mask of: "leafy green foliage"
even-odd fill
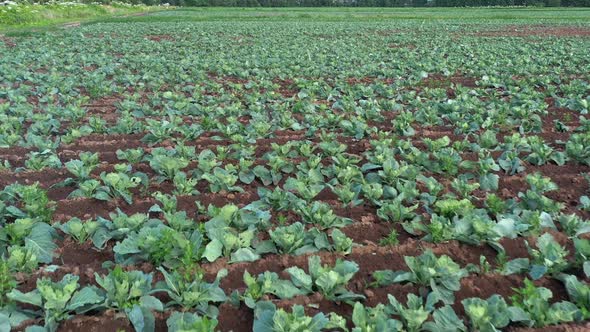
[[[10,293],[17,285],[16,281],[11,270],[10,271],[9,265],[7,261],[3,260],[0,264],[0,308],[4,308],[8,303],[9,300],[6,295]]]
[[[210,241],[206,246],[203,255],[208,261],[212,262],[222,256],[229,257],[232,262],[253,261],[259,259],[260,255],[256,252],[252,246],[254,245],[256,233],[256,225],[252,224],[240,224],[240,219],[236,219],[239,213],[237,205],[225,205],[220,211],[217,216],[208,221],[205,225],[206,234]]]
[[[151,158],[149,163],[151,168],[155,171],[160,175],[159,182],[161,182],[164,180],[173,180],[180,171],[182,169],[188,167],[188,160],[176,157],[172,157],[164,155],[156,155]]]
[[[22,263],[29,262],[51,263],[54,256],[54,252],[57,247],[53,240],[57,237],[55,229],[47,224],[33,219],[27,218],[25,219],[17,219],[12,223],[0,229],[0,254],[5,255],[10,252],[9,262],[20,261],[22,267]]]
[[[62,280],[58,282],[52,282],[50,279],[42,278],[37,281],[37,288],[31,292],[23,293],[15,289],[6,295],[12,300],[29,304],[41,308],[43,313],[44,327],[47,331],[56,331],[60,322],[70,317],[72,313],[83,313],[95,307],[104,300],[97,288],[88,286],[80,289],[78,283],[79,277],[69,274],[64,276]]]
[[[306,316],[302,305],[293,305],[292,312],[288,312],[281,308],[277,309],[271,302],[260,302],[257,306],[254,313],[255,314],[253,332],[275,332],[300,331],[319,332],[327,329],[342,328],[344,327],[342,319],[332,314],[328,319],[323,313],[319,313],[312,317]]]
[[[99,226],[98,222],[90,220],[83,221],[78,218],[72,218],[67,222],[61,225],[59,225],[59,229],[66,234],[70,235],[74,239],[81,244],[86,242],[95,232]]]
[[[6,206],[3,210],[0,210],[0,220],[7,218],[30,218],[45,222],[50,222],[55,208],[54,203],[50,201],[45,190],[40,187],[39,182],[32,185],[23,185],[16,183],[6,187],[0,193],[0,197]]]
[[[131,177],[124,173],[106,173],[104,172],[100,175],[103,185],[98,187],[92,197],[100,200],[109,201],[115,199],[122,198],[128,204],[132,204],[133,201],[130,189],[137,187],[141,181],[139,177]]]
[[[112,308],[125,313],[127,317],[133,325],[136,331],[143,332],[155,331],[155,319],[152,311],[163,311],[163,305],[158,299],[149,294],[152,292],[152,274],[145,274],[140,271],[124,271],[119,265],[106,276],[101,276],[95,273],[95,278],[97,283],[103,290],[105,294],[103,306],[107,308]]]
[[[263,295],[267,294],[271,294],[281,299],[288,299],[298,295],[306,294],[306,290],[298,288],[292,281],[280,279],[277,273],[267,271],[255,277],[246,271],[245,270],[243,278],[245,285],[248,287],[240,297],[248,307],[255,308],[257,302],[262,299]]]
[[[503,298],[499,295],[495,294],[485,300],[478,298],[468,298],[463,300],[462,303],[466,313],[470,320],[471,327],[475,330],[483,332],[495,332],[507,326],[510,322],[510,309]]]
[[[437,295],[431,292],[425,301],[419,297],[413,294],[408,294],[406,306],[402,305],[395,297],[390,294],[388,296],[389,302],[391,309],[391,313],[401,318],[401,324],[404,328],[398,330],[415,331],[465,331],[466,329],[462,320],[459,319],[451,307],[445,306],[438,309],[434,308],[435,303],[438,302]],[[432,314],[433,320],[428,322],[427,321]]]
[[[568,252],[547,232],[537,239],[537,250],[529,247],[529,251],[533,259],[530,274],[534,280],[541,278],[544,274],[548,273],[555,274],[561,272],[570,266],[570,264],[567,259]]]
[[[199,258],[202,241],[202,235],[198,229],[194,231],[186,234],[173,229],[160,223],[150,227],[143,227],[137,232],[129,233],[125,239],[117,244],[113,249],[116,262],[122,264],[129,264],[144,261],[148,261],[158,265],[162,265],[168,267],[175,267],[181,264],[182,256],[188,253],[192,257]]]
[[[571,135],[570,139],[566,142],[566,152],[569,157],[583,164],[590,165],[590,135],[586,134],[578,134],[576,133]]]
[[[316,250],[314,242],[314,238],[309,236],[311,232],[306,232],[304,225],[299,222],[293,224],[288,226],[279,227],[269,231],[270,238],[276,246],[279,252],[284,253],[300,254],[308,252],[312,252]]]
[[[173,332],[193,331],[196,332],[215,332],[218,324],[218,320],[199,316],[195,314],[186,312],[173,312],[171,316],[168,318],[167,323],[168,331]]]
[[[176,271],[168,272],[163,268],[159,267],[159,271],[164,275],[164,282],[157,283],[155,291],[161,290],[167,293],[172,300],[168,305],[178,305],[185,309],[195,310],[210,317],[217,317],[218,311],[216,307],[209,303],[225,302],[226,298],[224,291],[219,286],[221,279],[227,275],[227,270],[220,270],[217,275],[213,283],[208,283],[203,280],[203,274],[197,271],[188,271],[184,273],[180,273]]]
[[[417,209],[418,205],[416,205],[409,207],[404,206],[400,198],[390,201],[385,201],[381,207],[377,210],[377,214],[380,218],[394,222],[401,222],[413,219],[416,215],[413,211]]]
[[[465,214],[474,208],[472,203],[467,199],[455,200],[457,199],[446,199],[444,200],[440,200],[435,203],[435,210],[444,216],[451,217],[455,215],[460,215]]]
[[[357,332],[366,331],[377,331],[381,332],[388,331],[398,331],[402,329],[402,324],[398,321],[390,317],[388,308],[383,304],[379,304],[374,308],[362,306],[364,305],[359,302],[355,302],[352,317],[352,321],[354,325],[353,331]]]
[[[512,302],[515,307],[512,311],[512,315],[517,318],[522,323],[528,326],[542,327],[563,322],[571,322],[579,318],[580,312],[576,305],[570,302],[564,301],[551,304],[548,302],[553,296],[552,292],[548,289],[543,287],[536,287],[531,280],[525,279],[524,287],[519,289],[515,289],[516,294],[511,298]]]
[[[550,178],[544,177],[539,173],[535,173],[527,175],[526,180],[530,187],[531,188],[524,193],[519,193],[518,195],[521,200],[521,204],[525,209],[536,210],[547,212],[559,212],[562,206],[558,203],[543,195],[545,192],[557,190],[558,188],[556,184],[552,182]]]
[[[383,246],[389,245],[392,246],[399,244],[398,233],[396,230],[397,229],[392,229],[388,235],[380,240],[379,244]]]
[[[308,260],[308,268],[309,274],[299,267],[291,267],[285,270],[291,277],[293,284],[297,287],[304,290],[308,294],[318,290],[326,299],[342,301],[360,300],[364,299],[364,295],[355,294],[347,290],[346,286],[353,276],[358,272],[359,268],[356,263],[349,261],[345,261],[338,259],[333,267],[325,265],[321,266],[321,261],[319,256],[311,256]]]
[[[579,281],[576,276],[570,275],[563,275],[561,278],[564,284],[570,300],[575,304],[580,311],[583,319],[588,319],[590,316],[590,287],[587,283]]]
[[[301,216],[304,222],[312,224],[317,227],[321,229],[333,228],[338,227],[343,227],[352,223],[352,219],[337,216],[327,203],[316,201],[310,205],[312,206],[304,205],[297,208],[297,213]]]
[[[101,217],[97,218],[98,227],[94,232],[92,236],[92,241],[95,246],[100,249],[104,248],[108,241],[112,239],[117,240],[122,240],[129,234],[140,230],[145,226],[152,225],[156,222],[150,220],[147,214],[136,213],[130,216],[126,214],[119,209],[115,210],[117,211],[109,214],[110,220]]]
[[[445,255],[436,257],[432,251],[428,250],[418,257],[405,256],[404,259],[410,271],[397,271],[387,270],[377,271],[373,273],[374,281],[379,285],[384,285],[396,283],[410,282],[422,286],[430,288],[436,298],[441,300],[448,304],[454,303],[454,292],[460,290],[460,280],[468,274],[467,270],[462,268],[449,257]]]

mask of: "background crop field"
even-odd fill
[[[500,7],[486,8],[351,8],[342,7],[336,8],[319,7],[315,8],[234,8],[220,7],[198,8],[185,7],[172,11],[164,11],[139,19],[154,21],[166,17],[184,21],[201,20],[205,21],[227,19],[282,20],[286,18],[300,20],[339,20],[348,22],[398,19],[405,20],[463,20],[481,22],[487,20],[503,20],[507,21],[520,20],[533,20],[537,22],[545,20],[560,21],[565,23],[573,20],[586,21],[590,12],[590,8],[537,8],[533,7],[523,8],[504,8]]]
[[[436,9],[324,8],[304,9],[180,8],[138,16],[95,19],[78,27],[6,32],[0,39],[0,256],[0,332],[43,326],[39,331],[301,331],[313,322],[318,330],[393,331],[560,331],[589,329],[590,184],[590,9]]]

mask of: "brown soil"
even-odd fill
[[[393,43],[388,45],[389,48],[397,49],[406,48],[411,50],[416,49],[416,45],[412,44],[397,44]]]
[[[452,85],[457,86],[459,85],[470,88],[476,88],[477,86],[476,79],[471,77],[466,77],[461,75],[445,76],[438,74],[434,74],[423,80],[423,81],[420,85],[425,87],[434,88],[448,88]]]
[[[165,41],[174,41],[174,38],[170,35],[149,35],[145,37],[148,39],[156,42]]]
[[[0,35],[0,41],[4,43],[8,48],[13,48],[17,46],[16,42],[12,39],[3,35]]]
[[[115,123],[119,115],[116,113],[117,107],[114,105],[122,100],[118,97],[104,97],[82,106],[88,110],[87,117],[93,116],[97,116],[111,124]],[[96,70],[96,67],[89,66],[91,67],[85,68],[85,70],[90,71]]]
[[[108,332],[122,331],[131,332],[135,330],[124,314],[116,314],[112,311],[108,311],[99,316],[83,316],[85,315],[76,316],[64,322],[58,329],[59,332],[76,332],[80,331],[97,332],[110,331]]]
[[[549,326],[541,328],[514,327],[508,327],[506,331],[511,332],[585,332],[590,331],[590,323],[572,323],[568,324],[563,324],[555,326]]]
[[[346,81],[349,85],[362,85],[373,84],[378,83],[391,84],[395,81],[394,80],[393,78],[388,78],[366,77],[358,78],[352,77],[350,77],[346,79]]]
[[[534,25],[518,26],[510,25],[501,30],[481,31],[475,33],[473,35],[489,37],[586,37],[590,36],[590,29],[585,27],[565,26],[545,26],[541,25],[535,26]]]
[[[73,22],[64,24],[63,25],[62,27],[67,29],[72,28],[80,27],[81,25],[81,23],[79,22]]]

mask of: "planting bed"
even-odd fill
[[[590,102],[590,26],[545,23],[541,26],[503,20],[491,23],[399,21],[351,22],[136,22],[95,24],[53,33],[0,39],[0,228],[0,330],[97,331],[318,331],[322,330],[401,331],[587,330],[590,316],[590,222],[590,121],[586,119]],[[313,265],[319,259],[326,269]]]

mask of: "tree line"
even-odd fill
[[[216,6],[239,7],[470,7],[493,6],[537,6],[556,7],[560,6],[583,7],[590,7],[590,0],[122,0],[125,2],[137,4],[157,5],[166,3],[177,6]]]
[[[469,7],[492,6],[545,6],[549,7],[568,6],[577,6],[579,7],[590,6],[590,0],[169,0],[172,1],[178,1],[178,5],[201,6],[251,6],[274,7],[336,7],[340,6],[347,7]]]

